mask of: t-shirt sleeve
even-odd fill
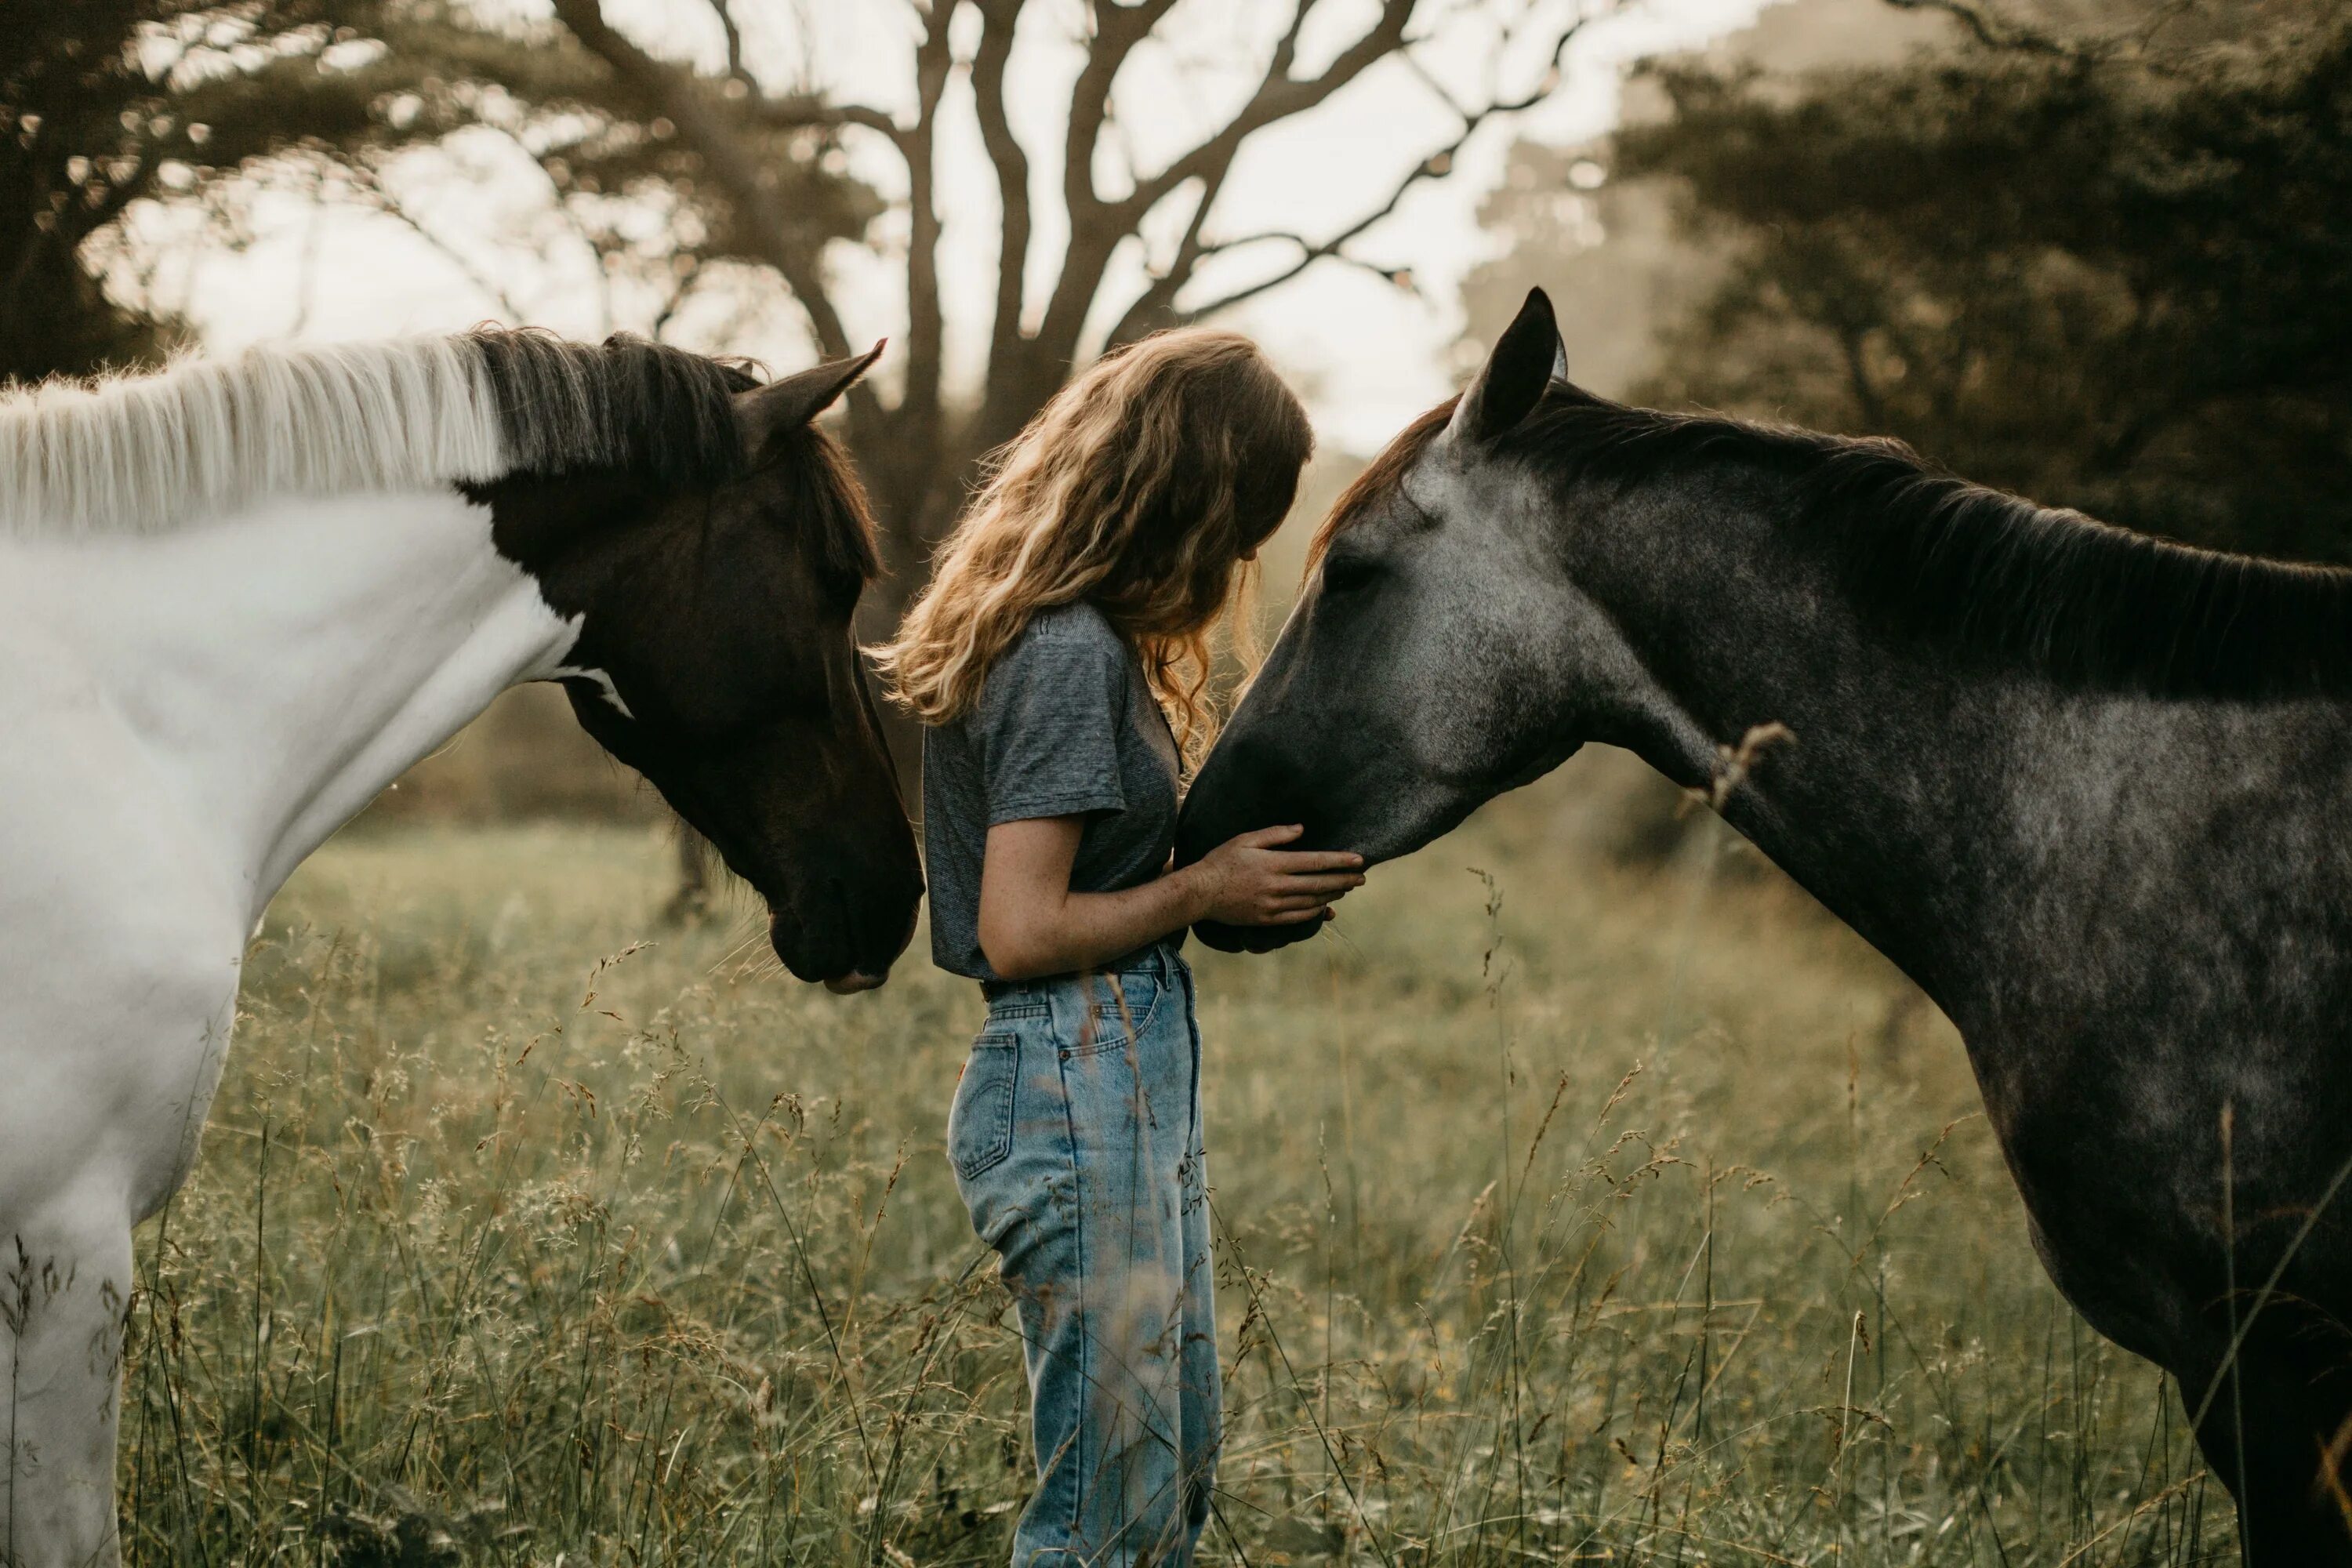
[[[1108,635],[1095,636],[1064,624],[1034,625],[991,668],[977,708],[975,731],[982,762],[989,824],[1125,809],[1117,742],[1128,699],[1128,661],[1123,648]]]

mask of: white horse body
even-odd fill
[[[155,1213],[186,1173],[225,1057],[245,943],[270,899],[299,863],[409,765],[447,739],[509,684],[556,675],[577,631],[492,544],[489,511],[446,486],[394,493],[269,500],[226,516],[154,533],[0,532],[0,948],[12,978],[0,1014],[0,1446],[12,1483],[0,1489],[0,1560],[29,1567],[112,1559],[111,1473],[121,1321],[131,1289],[130,1227]]]
[[[878,984],[910,934],[922,882],[881,739],[860,704],[852,617],[873,557],[870,522],[839,450],[809,423],[872,363],[873,353],[761,384],[737,367],[635,339],[581,346],[529,331],[260,351],[146,379],[0,395],[0,1568],[105,1568],[121,1557],[112,1485],[123,1325],[133,1285],[131,1227],[160,1209],[188,1172],[227,1048],[244,948],[271,898],[300,862],[387,784],[520,680],[573,680],[592,735],[667,792],[683,786],[706,814],[697,824],[769,900],[772,943],[786,964],[845,991]],[[641,725],[621,687],[656,717]]]

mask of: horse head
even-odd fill
[[[1300,847],[1355,850],[1372,863],[1408,853],[1447,831],[1489,797],[1549,772],[1581,744],[1577,719],[1599,710],[1623,661],[1622,642],[1570,579],[1557,542],[1556,506],[1527,465],[1513,460],[1509,438],[1556,383],[1563,356],[1549,300],[1537,289],[1461,398],[1437,406],[1407,428],[1341,498],[1316,546],[1313,568],[1292,616],[1190,794],[1180,827],[1178,861],[1190,862],[1237,833],[1284,822],[1305,825]],[[1240,929],[1204,925],[1200,935],[1215,947],[1265,951],[1313,934],[1314,925]]]
[[[845,452],[812,422],[871,365],[877,350],[757,386],[739,376],[732,398],[734,432],[706,433],[741,456],[716,483],[597,468],[502,479],[487,486],[499,550],[536,575],[549,604],[580,628],[559,675],[584,730],[615,758],[638,771],[767,902],[773,949],[793,975],[846,992],[878,986],[911,936],[922,883],[913,838],[855,642],[854,613],[877,563],[865,496]]]

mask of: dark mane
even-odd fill
[[[1842,437],[1712,416],[1671,414],[1622,405],[1556,383],[1529,417],[1503,439],[1503,452],[1558,479],[1638,485],[1677,475],[1737,468],[1782,481],[1793,504],[1787,516],[1799,541],[1829,552],[1856,605],[1909,634],[1933,637],[1953,652],[2026,664],[2056,682],[2170,698],[2274,699],[2352,693],[2352,572],[2188,547],[2032,502],[1937,470],[1898,441]],[[1341,497],[1313,546],[1317,556],[1381,496],[1391,492],[1451,416],[1451,400],[1411,425]]]
[[[744,472],[745,458],[731,410],[731,396],[757,384],[743,366],[621,333],[595,344],[570,342],[541,330],[480,329],[467,336],[479,353],[492,389],[511,473],[552,476],[585,468],[614,468],[674,486],[723,482]]]
[[[538,329],[484,329],[467,334],[487,371],[513,474],[552,476],[591,468],[616,469],[679,489],[712,487],[742,477],[751,468],[731,405],[734,395],[760,384],[745,363],[714,358],[623,333],[594,344],[571,342]],[[863,582],[879,574],[874,524],[863,488],[846,456],[830,436],[812,427],[769,442],[793,517],[807,519],[827,567]]]

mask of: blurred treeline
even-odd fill
[[[1702,405],[1844,432],[1894,435],[1965,476],[2121,524],[2220,548],[2352,562],[2352,12],[2330,0],[2109,5],[2064,13],[1849,5],[1801,0],[1765,30],[1815,15],[1828,25],[1792,51],[1825,62],[1774,70],[1737,48],[1649,68],[1647,107],[1605,147],[1567,153],[1525,146],[1486,216],[1512,247],[1472,284],[1474,335],[1500,323],[1526,282],[1544,280],[1547,251],[1581,254],[1564,270],[1573,374],[1580,317],[1596,307],[1600,389],[1667,406]],[[1928,28],[1887,51],[1889,19]],[[1627,313],[1629,266],[1647,274]]]

